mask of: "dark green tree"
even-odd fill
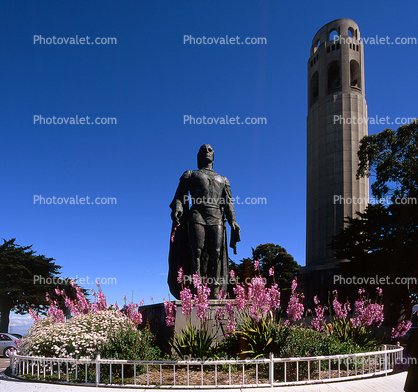
[[[30,308],[36,309],[39,313],[43,314],[47,311],[48,304],[45,298],[46,291],[51,291],[51,281],[61,267],[53,263],[54,259],[45,257],[44,255],[36,255],[31,246],[20,246],[15,243],[15,238],[0,244],[0,310],[1,314],[0,327],[0,331],[7,332],[9,324],[9,317],[11,310],[18,314],[26,314]],[[46,283],[48,278],[49,284]]]
[[[364,137],[361,141],[358,155],[360,160],[357,177],[374,176],[375,180],[371,186],[373,198],[367,209],[356,217],[346,219],[347,225],[333,240],[332,246],[338,258],[350,260],[352,263],[345,263],[341,273],[348,276],[376,277],[389,277],[389,284],[384,285],[387,311],[392,307],[390,322],[394,323],[405,316],[410,317],[411,303],[410,298],[418,287],[413,284],[394,284],[396,279],[418,277],[418,126],[417,122],[400,127],[397,131],[386,129],[381,133]]]
[[[253,256],[253,260],[260,259],[259,269],[263,277],[267,279],[268,284],[271,284],[274,278],[269,276],[269,271],[273,266],[275,280],[281,288],[290,287],[291,282],[298,273],[300,268],[300,266],[291,255],[287,253],[286,249],[278,245],[269,243],[265,244],[261,244],[254,249],[252,249]]]

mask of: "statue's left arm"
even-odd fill
[[[237,230],[238,232],[241,231],[239,226],[236,221],[236,219],[234,207],[232,199],[232,195],[230,187],[230,183],[226,177],[224,177],[225,181],[225,208],[224,212],[227,220],[232,230]]]
[[[229,180],[224,176],[225,182],[225,193],[224,191],[225,199],[225,208],[224,212],[227,220],[231,227],[231,232],[230,247],[234,249],[234,254],[237,254],[236,248],[236,244],[240,241],[240,232],[241,230],[239,226],[236,222],[235,212],[232,197]]]

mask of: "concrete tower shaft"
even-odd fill
[[[308,64],[308,105],[307,128],[307,233],[306,266],[329,265],[338,262],[329,246],[333,236],[344,226],[344,217],[354,216],[356,211],[364,210],[369,196],[369,183],[367,178],[356,179],[359,141],[368,133],[367,120],[367,108],[364,85],[364,53],[357,24],[349,19],[338,19],[327,24],[318,31],[312,42]],[[335,201],[335,197],[354,200],[355,203],[342,203]]]

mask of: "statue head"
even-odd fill
[[[199,169],[205,167],[209,164],[213,163],[214,159],[214,152],[212,148],[209,144],[205,144],[201,146],[197,155],[197,164]]]

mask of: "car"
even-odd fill
[[[19,339],[22,339],[23,336],[20,334],[15,333],[11,333],[11,335],[12,335]]]
[[[0,355],[4,356],[5,357],[10,357],[11,352],[16,352],[18,348],[19,339],[15,336],[13,334],[7,333],[0,333]]]

